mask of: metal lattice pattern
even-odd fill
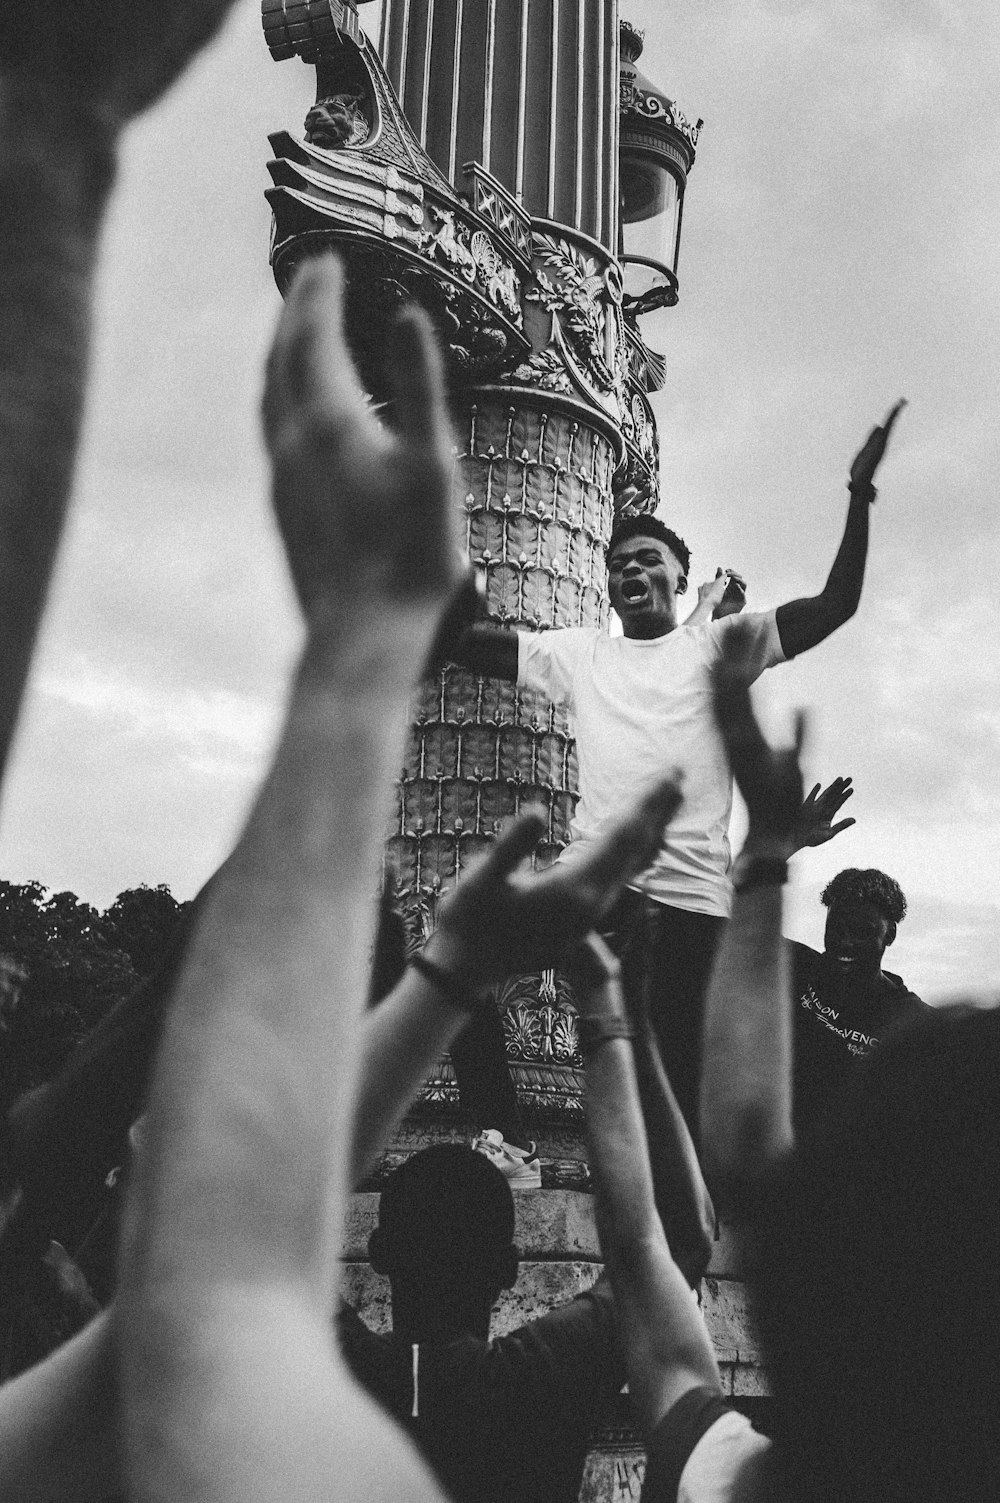
[[[505,626],[537,630],[558,626],[603,625],[606,617],[604,547],[612,525],[614,452],[607,438],[585,422],[572,404],[512,405],[509,393],[485,394],[469,411],[466,438],[457,455],[456,488],[465,514],[468,554],[486,574],[488,613]],[[544,806],[549,822],[535,861],[545,866],[566,843],[577,791],[575,748],[565,710],[507,684],[449,667],[419,696],[398,791],[397,823],[388,847],[398,875],[398,893],[417,932],[430,929],[438,894],[455,880],[466,862],[489,843],[505,818],[530,802]]]

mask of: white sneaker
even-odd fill
[[[505,1177],[512,1189],[539,1189],[541,1185],[541,1166],[535,1141],[526,1150],[507,1143],[498,1129],[488,1129],[480,1132],[473,1142],[472,1147],[491,1161]]]

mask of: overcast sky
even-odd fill
[[[1000,137],[996,99],[1000,22],[994,0],[771,0],[704,0],[686,5],[630,0],[621,13],[647,30],[641,67],[704,126],[688,188],[680,263],[681,303],[655,326],[669,372],[658,403],[665,517],[690,543],[696,582],[726,563],[748,575],[751,605],[765,607],[821,588],[843,527],[848,463],[868,431],[900,394],[910,399],[880,475],[865,596],[856,618],[820,648],[764,677],[761,694],[770,727],[786,729],[792,705],[813,708],[808,764],[817,779],[853,774],[855,829],[799,859],[787,931],[820,945],[819,888],[843,865],[879,865],[903,884],[911,909],[886,963],[926,996],[1000,981],[1000,849],[997,441]],[[128,139],[102,257],[92,385],[74,507],[4,802],[0,872],[103,904],[141,880],[190,896],[227,852],[273,741],[300,629],[269,517],[256,415],[261,365],[279,302],[267,264],[267,131],[300,128],[313,96],[313,69],[269,60],[255,2],[242,0],[221,40]]]

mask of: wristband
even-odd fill
[[[580,1047],[585,1059],[604,1043],[617,1039],[631,1040],[635,1038],[635,1031],[629,1019],[618,1015],[578,1015]]]
[[[418,953],[411,957],[409,964],[431,984],[451,1004],[462,1011],[473,1013],[483,1006],[484,997],[472,987],[428,958],[422,953]]]
[[[868,483],[855,485],[849,481],[847,487],[850,495],[866,501],[871,505],[877,498],[878,493],[875,485]]]
[[[743,892],[759,887],[782,885],[787,881],[787,860],[779,857],[761,856],[752,856],[749,860],[734,876],[734,885],[736,892]]]

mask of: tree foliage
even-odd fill
[[[0,998],[0,1105],[6,1105],[22,1091],[42,1082],[57,1070],[79,1039],[104,1015],[158,968],[183,909],[164,885],[124,890],[103,913],[68,892],[50,893],[38,882],[19,884],[0,882],[0,953],[21,967],[7,968]]]

